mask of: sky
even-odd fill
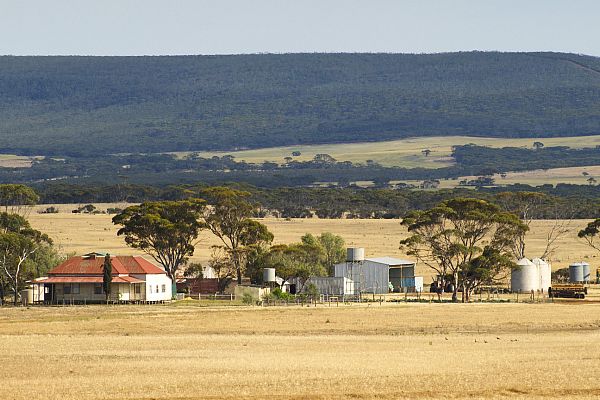
[[[594,0],[240,0],[0,0],[0,55],[159,55],[315,52],[361,52],[428,53],[477,50],[514,51],[560,51],[600,56],[600,1]]]

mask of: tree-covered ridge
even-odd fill
[[[0,57],[0,135],[4,140],[0,150],[6,153],[67,155],[270,147],[282,145],[380,140],[429,135],[458,135],[516,137],[560,136],[598,134],[600,129],[600,58],[556,53],[492,53],[472,52],[425,55],[373,54],[313,54],[147,57]]]

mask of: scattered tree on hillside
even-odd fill
[[[542,142],[536,141],[533,143],[533,147],[537,150],[539,150],[544,147],[544,144]]]
[[[588,184],[593,186],[594,185],[598,182],[597,181],[594,177],[589,177],[587,180]]]
[[[139,205],[128,207],[112,219],[114,224],[123,226],[118,230],[117,235],[124,236],[126,242],[129,246],[143,251],[164,266],[166,273],[175,285],[176,280],[176,273],[180,266],[184,264],[193,253],[196,240],[202,227],[199,220],[205,209],[205,201],[200,199],[190,199],[183,201],[146,202]]]
[[[426,157],[428,157],[431,153],[432,151],[429,149],[424,149],[420,152]]]

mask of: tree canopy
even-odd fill
[[[454,287],[452,300],[457,301],[458,286],[462,286],[463,301],[468,301],[469,294],[479,284],[484,282],[483,278],[489,279],[509,263],[505,262],[512,258],[510,253],[515,237],[528,229],[514,214],[501,210],[498,206],[479,199],[464,198],[447,199],[429,210],[410,212],[402,222],[408,229],[410,236],[400,242],[402,247],[406,249],[408,254],[413,256],[437,272],[441,280],[441,290],[445,287],[447,275],[452,277]],[[482,267],[489,273],[483,274]]]
[[[118,236],[123,236],[127,245],[143,251],[165,267],[167,275],[175,282],[176,273],[180,266],[184,264],[193,253],[196,240],[203,226],[199,220],[205,209],[205,202],[199,198],[179,201],[146,202],[139,205],[128,207],[112,219],[113,223],[122,227],[117,231]]]

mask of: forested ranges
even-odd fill
[[[323,218],[400,218],[411,211],[431,208],[442,201],[458,197],[472,197],[486,200],[498,204],[502,192],[535,192],[545,195],[543,200],[532,212],[534,218],[600,218],[600,186],[563,184],[534,187],[526,185],[515,185],[499,188],[489,188],[441,190],[430,191],[402,189],[322,188],[259,188],[245,184],[231,183],[229,187],[250,192],[250,200],[261,205],[254,216],[261,217],[271,215],[287,218],[310,218],[315,216]],[[205,184],[157,186],[125,184],[84,186],[57,182],[35,187],[41,198],[41,203],[49,204],[62,203],[96,203],[127,202],[136,203],[152,200],[179,200],[191,198],[206,198],[209,186]]]
[[[144,152],[226,150],[300,144],[372,141],[418,136],[461,135],[506,137],[535,137],[597,134],[600,121],[600,58],[560,53],[502,53],[468,52],[426,55],[378,54],[309,54],[139,57],[0,57],[0,136],[4,139],[0,153],[31,155],[76,156]]]

